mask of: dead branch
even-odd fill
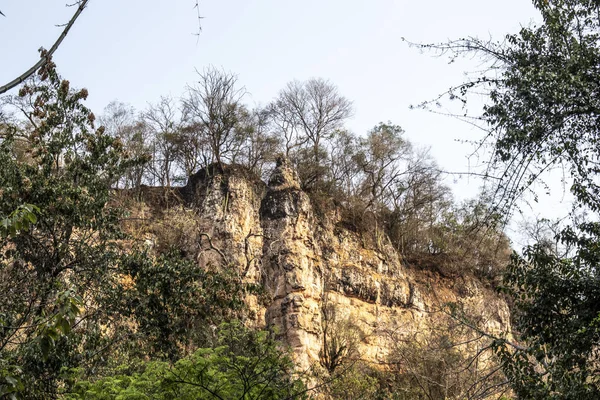
[[[242,278],[246,277],[248,273],[252,263],[257,257],[255,256],[250,258],[248,255],[250,249],[250,245],[249,240],[252,237],[260,237],[264,236],[262,234],[258,234],[252,233],[252,231],[251,230],[245,238],[245,244],[244,253],[246,261],[246,265],[243,273]]]
[[[76,11],[56,41],[48,52],[41,52],[41,59],[34,65],[22,74],[7,84],[0,87],[0,94],[4,93],[20,84],[35,73],[36,71],[50,61],[53,55],[61,44],[76,21],[87,5],[90,0],[82,0],[79,5]]]
[[[201,240],[202,237],[206,237],[208,241],[209,247],[209,249],[215,251],[219,254],[223,261],[227,262],[227,258],[221,250],[213,245],[211,236],[206,233],[200,233],[199,235]]]

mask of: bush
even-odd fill
[[[305,398],[305,387],[301,380],[293,376],[293,363],[287,352],[280,350],[280,346],[267,331],[252,331],[238,322],[221,325],[218,333],[219,339],[216,347],[199,349],[191,355],[172,364],[154,361],[143,363],[139,371],[131,373],[117,374],[95,381],[84,381],[77,383],[73,391],[65,396],[71,400],[82,399],[99,400],[119,398],[136,399],[234,399],[262,399]]]

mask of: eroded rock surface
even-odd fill
[[[495,331],[508,329],[510,316],[507,304],[482,283],[472,278],[448,279],[433,272],[404,267],[401,255],[383,238],[379,238],[376,245],[368,244],[361,235],[344,228],[334,213],[328,217],[316,218],[309,197],[302,190],[296,173],[286,160],[280,159],[267,185],[231,167],[204,171],[190,178],[188,185],[179,192],[187,207],[197,214],[195,241],[198,261],[202,265],[221,262],[238,269],[244,280],[263,285],[268,295],[266,301],[250,296],[246,300],[254,312],[256,325],[276,326],[283,340],[292,347],[299,367],[304,369],[318,362],[323,340],[323,304],[333,305],[339,314],[352,321],[365,333],[359,346],[362,359],[383,362],[390,348],[390,332],[412,335],[435,319],[436,310],[448,302],[458,302],[480,317],[487,329]]]

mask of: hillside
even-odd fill
[[[339,127],[351,112],[351,102],[337,94],[334,86],[322,79],[291,83],[269,110],[249,114],[242,105],[220,104],[222,115],[212,117],[227,126],[188,120],[171,133],[172,121],[162,121],[174,104],[167,100],[145,114],[145,121],[129,125],[118,106],[106,126],[95,126],[95,115],[81,103],[88,91],[72,89],[48,63],[37,83],[25,85],[19,94],[29,122],[8,119],[0,126],[1,200],[0,292],[6,293],[0,305],[0,396],[17,393],[40,398],[96,399],[125,395],[141,398],[243,398],[296,399],[320,396],[343,399],[498,398],[508,390],[492,348],[511,332],[509,306],[495,291],[511,250],[488,197],[456,205],[434,161],[405,139],[398,125],[379,123],[362,138]],[[310,93],[322,95],[312,99],[324,109],[306,108],[294,121],[312,121],[314,125],[288,126],[289,94],[305,100]],[[208,86],[225,82],[236,83],[215,69],[204,75]],[[211,96],[196,98],[193,104],[209,107]]]
[[[435,332],[444,331],[454,342],[477,336],[475,332],[457,328],[456,323],[443,312],[449,302],[459,304],[484,332],[495,333],[510,331],[510,314],[508,305],[494,290],[490,281],[477,278],[470,272],[445,276],[435,269],[409,264],[383,234],[360,233],[346,227],[339,210],[331,209],[324,215],[317,215],[313,209],[309,195],[302,191],[295,170],[283,159],[279,159],[267,185],[241,168],[227,166],[204,169],[191,177],[185,187],[173,189],[142,187],[137,211],[151,215],[153,229],[142,229],[144,240],[156,246],[168,239],[201,266],[219,265],[223,268],[233,268],[242,279],[264,288],[266,296],[249,295],[245,300],[252,311],[252,324],[258,327],[275,327],[283,342],[291,346],[296,365],[301,371],[321,366],[332,371],[347,357],[385,369],[403,340],[418,346]],[[456,345],[467,359],[481,349],[483,340],[473,340],[474,345]],[[339,353],[339,360],[335,360],[327,353]]]

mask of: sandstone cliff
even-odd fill
[[[356,350],[362,359],[373,362],[384,362],[395,338],[413,335],[436,324],[440,307],[447,302],[461,303],[489,331],[508,330],[510,316],[507,304],[484,283],[472,277],[445,278],[434,272],[405,265],[400,254],[383,237],[376,240],[366,240],[364,236],[345,228],[335,210],[324,217],[317,218],[308,195],[301,190],[295,171],[284,161],[279,161],[267,184],[234,167],[214,168],[200,171],[176,194],[189,216],[183,239],[200,264],[217,263],[235,266],[244,280],[263,285],[267,293],[267,300],[249,296],[246,300],[254,312],[255,324],[276,326],[284,341],[292,347],[298,364],[303,369],[318,363],[323,346],[327,319],[326,309],[335,309],[336,319],[350,322],[362,332]]]

